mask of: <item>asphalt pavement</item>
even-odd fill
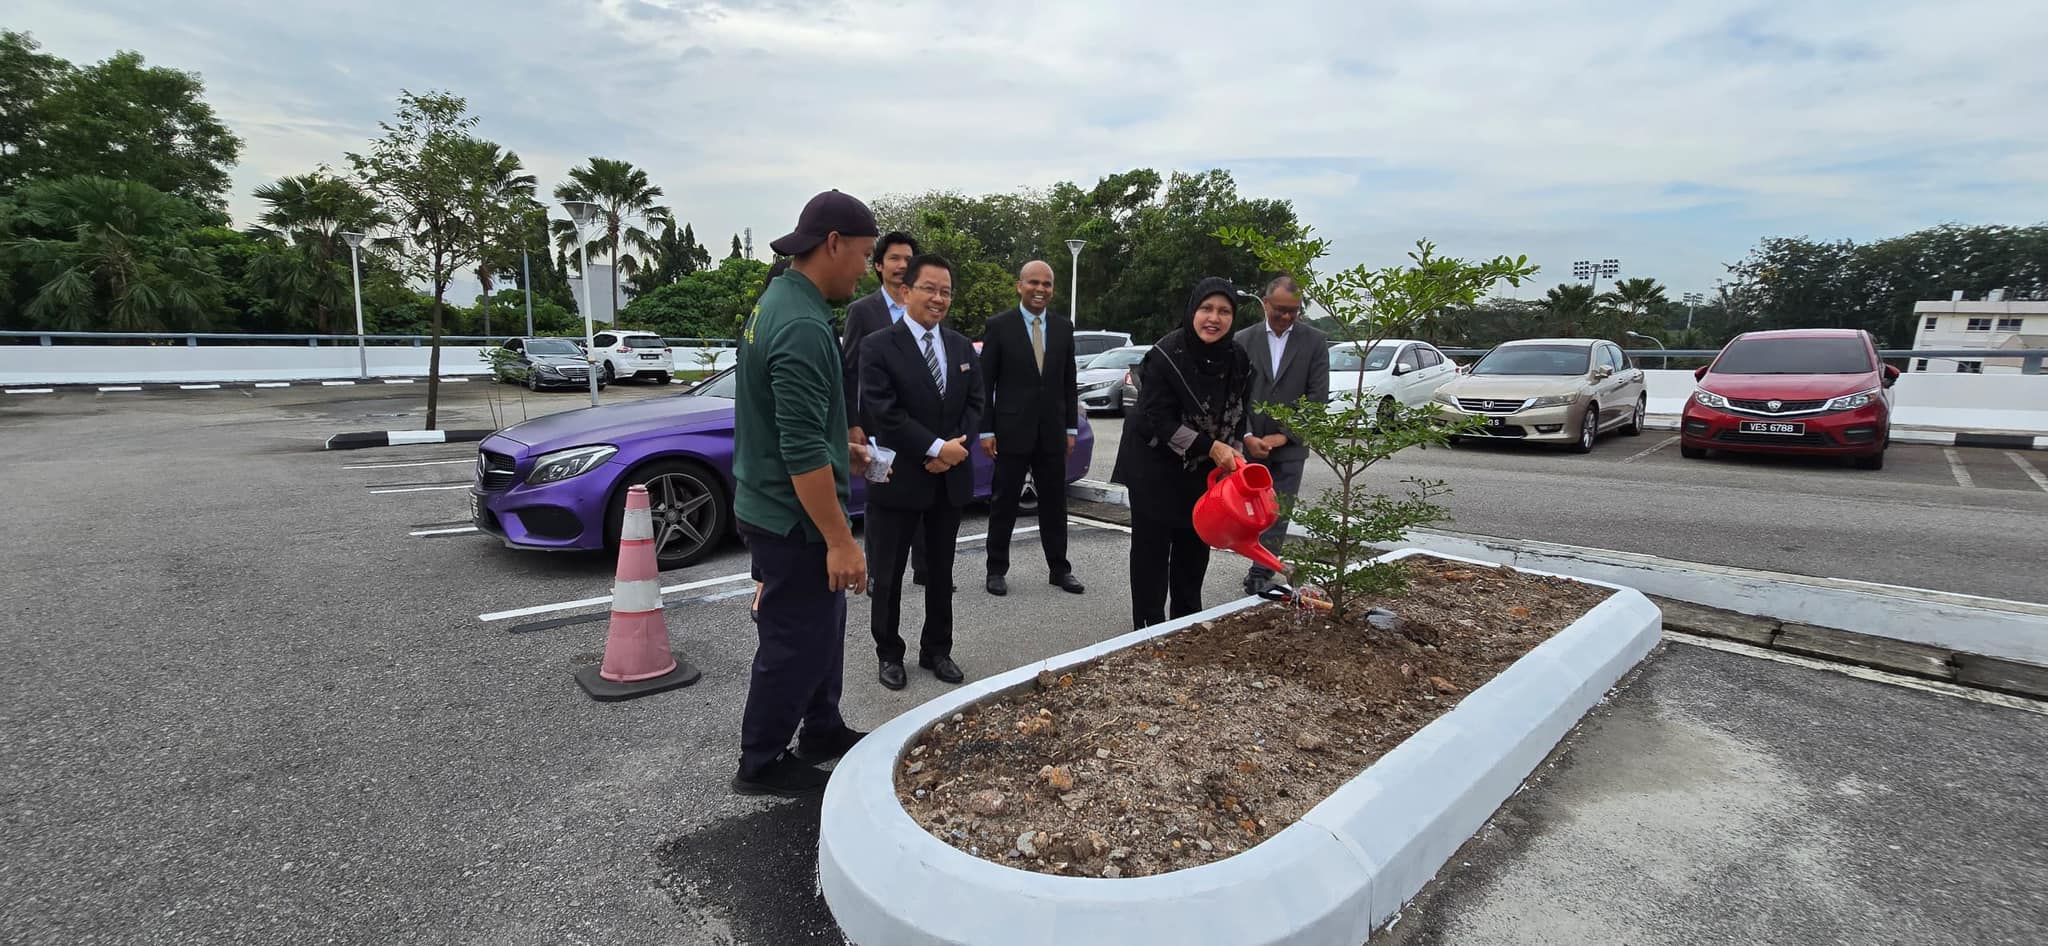
[[[2043,563],[2048,561],[2048,452],[1894,444],[1881,471],[1861,471],[1833,459],[1720,455],[1697,461],[1680,457],[1675,432],[1648,431],[1637,437],[1606,435],[1584,456],[1541,445],[1470,441],[1455,447],[1408,451],[1373,468],[1367,479],[1375,488],[1396,492],[1408,476],[1445,481],[1453,492],[1440,501],[1453,516],[1446,529],[1509,539],[1537,540],[1819,577],[1844,578],[2035,602],[2048,602]],[[1094,475],[1107,479],[1122,421],[1097,416]],[[1334,486],[1334,476],[1310,460],[1303,495]]]
[[[668,597],[673,642],[705,670],[697,686],[623,704],[590,702],[569,675],[602,654],[603,611],[560,604],[609,593],[614,561],[605,555],[516,552],[462,528],[472,444],[323,452],[317,446],[332,432],[418,426],[418,390],[297,389],[122,395],[66,393],[0,403],[0,434],[11,448],[0,481],[12,501],[0,538],[0,812],[0,943],[838,943],[814,884],[816,803],[761,801],[728,793],[752,641],[744,557],[736,546],[662,579],[694,587]],[[2043,733],[2026,713],[1852,688],[1817,671],[1741,670],[1743,658],[1715,656],[1705,668],[1668,646],[1621,701],[1712,723],[1739,700],[1750,723],[1777,712],[1769,732],[1735,731],[1808,778],[1911,787],[1895,810],[1922,813],[1949,805],[1980,820],[1968,851],[1945,842],[1928,857],[1974,857],[1932,892],[2038,906],[2012,892],[2023,881],[2039,891],[2039,832],[2008,799],[2041,787]],[[1019,535],[1007,599],[980,591],[982,516],[962,526],[957,659],[976,678],[1127,631],[1126,538],[1112,527],[1076,524],[1070,554],[1090,592],[1072,597],[1046,585],[1034,536]],[[875,684],[864,599],[851,607],[845,710],[856,726],[873,726],[945,689],[922,671],[898,694]],[[1576,472],[1628,459],[1608,442],[1593,457],[1514,458],[1495,450],[1445,452],[1466,502],[1521,462],[1538,483],[1628,481]],[[472,426],[582,405],[582,397],[470,384],[446,392],[443,426]],[[1578,751],[1653,756],[1671,747],[1617,726],[1588,726]],[[1656,793],[1653,774],[1700,768],[1747,778],[1744,756],[1679,754],[1627,790]],[[1829,753],[1768,742],[1820,714],[1843,736]],[[2002,524],[2040,520],[2024,491],[1973,487],[2008,501]],[[1211,603],[1233,594],[1239,566],[1219,553],[1208,582]],[[1800,887],[1785,899],[1857,903],[1856,888]],[[1950,746],[1967,765],[1942,782],[1928,747]],[[1743,474],[1764,482],[1850,473],[1768,468]],[[1930,874],[1892,874],[1836,874],[1858,883],[1925,882]],[[1613,840],[1636,857],[1662,837],[1644,832]],[[1483,920],[1486,900],[1429,911]],[[1856,737],[1901,713],[1895,740]],[[616,386],[606,399],[667,395],[667,389]],[[1754,524],[1721,530],[1737,550]],[[1997,844],[1995,826],[2035,853]],[[1931,829],[1963,829],[1927,813]]]

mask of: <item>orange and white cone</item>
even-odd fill
[[[629,487],[619,543],[620,548],[607,641],[601,666],[576,671],[577,681],[593,699],[605,701],[621,700],[693,684],[702,673],[670,648],[666,618],[662,603],[649,497],[644,484]]]

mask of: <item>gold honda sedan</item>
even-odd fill
[[[1485,354],[1469,371],[1435,391],[1432,402],[1448,419],[1482,418],[1478,434],[1488,438],[1567,444],[1578,453],[1589,452],[1600,434],[1615,430],[1629,436],[1642,432],[1647,404],[1645,375],[1614,342],[1590,339],[1532,339],[1504,343]]]

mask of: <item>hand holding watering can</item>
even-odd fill
[[[1291,568],[1261,544],[1260,535],[1278,520],[1281,511],[1270,472],[1263,464],[1236,462],[1227,470],[1219,458],[1217,469],[1210,472],[1208,489],[1197,501],[1193,511],[1193,523],[1198,536],[1211,547],[1237,553],[1280,574],[1291,575]],[[1328,599],[1315,589],[1297,588],[1292,597],[1297,606],[1328,609]]]

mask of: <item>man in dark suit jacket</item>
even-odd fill
[[[858,359],[861,341],[867,336],[897,324],[904,318],[904,281],[908,261],[919,253],[919,245],[913,237],[901,231],[891,231],[878,239],[871,258],[871,266],[880,283],[875,291],[849,304],[842,334],[842,362],[850,426],[849,443],[867,443],[866,419],[860,410],[860,370]],[[921,538],[913,542],[910,562],[915,584],[924,585],[925,549]],[[876,557],[871,546],[867,551],[870,561]]]
[[[981,357],[989,404],[983,415],[981,446],[994,461],[992,500],[987,543],[987,590],[993,595],[1006,595],[1009,548],[1026,473],[1034,480],[1038,497],[1037,516],[1051,584],[1076,595],[1085,591],[1066,558],[1066,462],[1078,436],[1079,415],[1071,321],[1048,310],[1055,280],[1049,264],[1032,260],[1020,270],[1018,286],[1020,306],[988,318]]]
[[[873,553],[870,562],[871,629],[876,642],[880,683],[893,690],[906,686],[903,658],[906,650],[899,628],[903,573],[913,537],[922,537],[931,571],[925,593],[925,621],[920,637],[919,664],[946,683],[959,683],[964,675],[952,659],[952,567],[962,507],[972,499],[974,482],[966,441],[979,431],[984,394],[972,342],[941,324],[952,300],[952,266],[937,255],[919,255],[905,269],[907,313],[897,324],[868,335],[860,344],[860,383],[870,432],[881,445],[896,452],[889,480],[868,486],[865,530]]]
[[[1304,398],[1316,406],[1329,403],[1328,336],[1313,326],[1298,322],[1303,306],[1296,282],[1282,275],[1268,284],[1263,300],[1265,320],[1236,333],[1234,342],[1248,354],[1253,364],[1252,399],[1254,411],[1245,445],[1247,455],[1268,467],[1274,479],[1276,493],[1290,497],[1298,495],[1309,451],[1273,418],[1255,408],[1261,404],[1292,404]],[[1257,594],[1273,586],[1271,570],[1254,563],[1245,579],[1246,594]],[[1262,545],[1278,556],[1286,535],[1288,518],[1284,515],[1261,536]]]

